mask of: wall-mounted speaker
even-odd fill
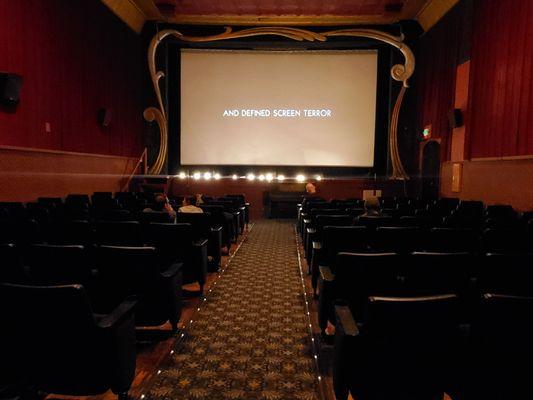
[[[20,96],[20,91],[23,83],[22,76],[12,73],[0,72],[0,103],[8,105],[13,105],[18,103]]]
[[[98,122],[101,126],[106,127],[110,125],[112,118],[112,110],[108,108],[102,108],[98,110],[97,119],[98,117]]]
[[[448,113],[448,117],[450,128],[452,129],[456,128],[461,127],[464,125],[463,116],[461,109],[455,108]]]

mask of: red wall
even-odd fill
[[[472,158],[526,155],[533,155],[533,1],[499,0],[478,0],[475,4],[474,31],[471,61],[471,70],[470,105],[471,115],[467,132],[467,139],[469,143],[469,153]]]
[[[14,72],[24,76],[20,102],[15,111],[0,109],[0,145],[6,145],[80,152],[132,156],[140,156],[143,124],[142,119],[142,80],[144,55],[141,38],[132,31],[98,0],[8,0],[0,2],[0,71]],[[105,129],[97,124],[97,110],[102,107],[112,108],[113,114],[111,125]],[[45,122],[51,122],[51,133],[45,133]]]

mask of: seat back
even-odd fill
[[[407,260],[405,264],[404,271],[408,293],[413,296],[426,296],[438,294],[455,294],[460,295],[467,294],[470,287],[470,279],[476,276],[476,272],[475,268],[476,260],[472,254],[468,253],[462,253],[414,252]]]
[[[371,248],[378,252],[394,252],[404,254],[423,248],[423,242],[424,232],[421,228],[415,227],[377,227],[373,235]]]
[[[138,246],[142,245],[143,239],[141,225],[138,221],[101,221],[96,224],[95,240],[99,245],[134,246]]]
[[[42,285],[89,284],[92,278],[92,272],[88,253],[82,245],[60,245],[36,244],[31,246],[24,252],[23,263],[28,269],[27,273],[29,278],[32,283]]]
[[[454,294],[437,296],[408,298],[372,297],[369,300],[367,320],[361,329],[361,335],[366,339],[365,360],[359,360],[366,369],[361,391],[376,399],[410,399],[417,400],[442,398],[446,387],[446,371],[453,366],[451,355],[457,342],[459,325],[457,319],[458,299]]]
[[[533,264],[533,254],[501,254],[489,253],[480,260],[481,267],[478,272],[478,283],[479,290],[483,293],[490,293],[506,295],[523,296],[529,296],[533,297],[533,270],[531,267]]]
[[[99,282],[98,297],[96,301],[99,310],[104,310],[109,311],[113,309],[128,297],[133,295],[138,297],[141,302],[156,285],[161,268],[161,260],[155,247],[100,246],[96,251],[95,263],[99,272]]]
[[[154,222],[155,223],[169,223],[173,222],[173,218],[166,211],[162,211],[146,210],[139,214],[140,219],[142,223],[147,224]]]
[[[355,225],[365,226],[370,229],[375,229],[379,226],[394,226],[394,220],[390,215],[370,216],[362,215],[357,217],[355,221]]]
[[[3,327],[0,333],[3,362],[9,362],[10,367],[40,390],[57,393],[82,394],[97,394],[110,388],[110,363],[108,354],[110,350],[106,345],[102,335],[97,331],[94,317],[84,288],[80,285],[56,286],[31,286],[0,284],[0,314],[2,315]],[[38,334],[34,333],[38,327]]]
[[[192,231],[192,239],[197,240],[208,239],[209,237],[211,225],[210,220],[211,217],[209,213],[183,213],[177,212],[177,223],[181,223],[190,224]]]
[[[190,255],[192,239],[192,225],[185,223],[179,223],[175,224],[167,223],[150,223],[146,229],[146,237],[145,242],[149,245],[157,248],[162,258],[168,263],[179,261],[186,261]]]
[[[475,252],[479,251],[479,239],[477,234],[473,229],[457,228],[449,228],[437,227],[431,229],[425,246],[427,251],[434,252]]]
[[[26,283],[26,278],[16,244],[8,243],[6,244],[0,244],[0,282],[9,283]]]
[[[497,294],[483,294],[477,317],[472,321],[471,330],[471,350],[470,371],[468,385],[470,398],[481,399],[520,399],[530,390],[531,384],[530,370],[523,366],[528,365],[533,356],[533,297],[510,296]]]
[[[514,228],[488,228],[483,231],[481,238],[481,251],[485,253],[515,253],[527,251],[527,237],[525,233],[522,229]]]
[[[322,241],[324,256],[324,263],[329,266],[334,273],[335,260],[339,252],[351,252],[355,253],[368,251],[368,235],[366,227],[362,226],[325,226],[323,229],[323,241]]]
[[[335,271],[335,293],[332,298],[341,300],[348,303],[356,321],[365,321],[366,315],[367,298],[371,296],[395,296],[403,293],[403,284],[399,278],[401,267],[399,257],[393,253],[346,253],[342,252],[337,255],[334,269]]]
[[[352,225],[352,218],[350,215],[342,214],[327,215],[317,214],[315,220],[316,232],[319,238],[321,238],[322,232],[325,226],[348,226]]]

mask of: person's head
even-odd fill
[[[374,196],[370,196],[365,199],[364,206],[366,212],[379,212],[380,210],[380,203],[378,197]]]
[[[168,200],[166,196],[162,194],[159,194],[155,196],[154,203],[154,210],[159,211],[163,210]]]
[[[191,203],[189,197],[185,196],[184,195],[182,202],[182,206],[189,206]]]
[[[306,184],[306,191],[308,194],[312,194],[316,193],[316,186],[312,183],[310,182]]]
[[[202,196],[202,194],[196,194],[195,197],[196,201],[196,205],[200,205],[204,203]]]

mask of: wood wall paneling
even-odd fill
[[[54,151],[0,146],[0,201],[34,201],[39,197],[63,197],[70,193],[76,193],[91,194],[96,191],[120,191],[137,163],[137,158]]]

